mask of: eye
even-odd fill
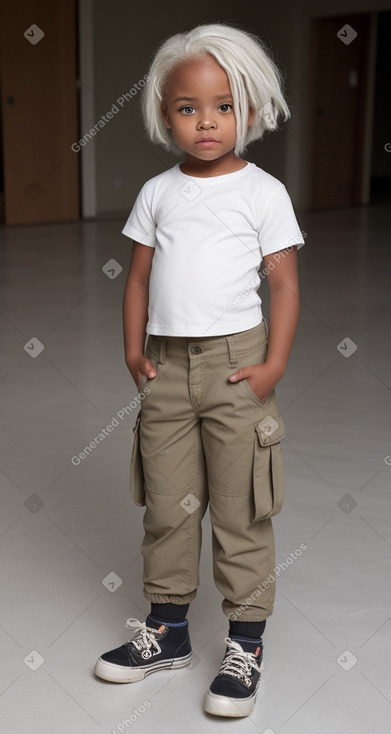
[[[187,105],[182,107],[178,110],[181,112],[184,112],[185,115],[191,114],[194,109],[195,109],[193,106]]]
[[[222,110],[222,112],[226,112],[230,111],[233,107],[233,104],[228,103],[224,103],[218,108]],[[224,108],[226,109],[223,109]]]

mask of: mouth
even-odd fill
[[[220,142],[213,138],[203,138],[197,141],[196,140],[196,144],[202,145],[215,144]]]

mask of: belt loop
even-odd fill
[[[226,338],[228,348],[229,356],[229,366],[232,367],[236,367],[238,362],[236,352],[234,336],[229,334]]]
[[[159,358],[158,363],[161,364],[165,364],[166,358],[166,339],[161,337],[160,342]]]

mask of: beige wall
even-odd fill
[[[263,142],[256,142],[249,146],[246,157],[284,182],[297,208],[306,207],[306,172],[308,163],[306,145],[308,125],[310,61],[309,56],[310,18],[378,10],[377,0],[330,0],[326,3],[315,3],[311,0],[282,0],[270,2],[248,0],[221,2],[208,14],[194,4],[170,0],[162,2],[135,3],[128,0],[94,0],[93,7],[94,82],[95,122],[115,105],[120,110],[93,139],[96,152],[97,204],[99,214],[129,211],[140,188],[146,180],[173,165],[181,159],[148,142],[144,132],[137,94],[121,108],[117,100],[140,80],[147,71],[150,59],[157,46],[170,35],[201,23],[227,21],[252,31],[269,41],[276,59],[286,70],[287,94],[293,117],[279,131],[268,135]],[[382,11],[391,7],[391,2],[382,4]]]

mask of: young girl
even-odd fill
[[[95,674],[109,681],[132,682],[165,668],[179,668],[191,663],[191,648],[186,615],[198,589],[202,520],[208,505],[212,529],[214,582],[223,597],[222,610],[229,621],[224,660],[206,695],[205,710],[213,715],[245,717],[252,712],[263,666],[263,633],[275,601],[275,557],[272,517],[280,511],[285,493],[281,442],[286,430],[277,406],[274,387],[286,370],[299,318],[297,250],[304,242],[287,192],[282,182],[242,157],[246,145],[276,127],[279,115],[286,119],[291,115],[281,92],[279,72],[258,37],[225,24],[203,25],[171,37],[156,52],[141,102],[149,138],[182,156],[182,162],[144,183],[122,233],[135,240],[124,298],[125,361],[138,388],[141,407],[135,422],[130,477],[131,496],[135,504],[146,507],[143,519],[144,596],[152,605],[145,623],[133,618],[126,625],[136,631],[129,642],[99,657]],[[262,281],[258,272],[262,258],[270,289],[270,327],[266,326],[257,289]]]

